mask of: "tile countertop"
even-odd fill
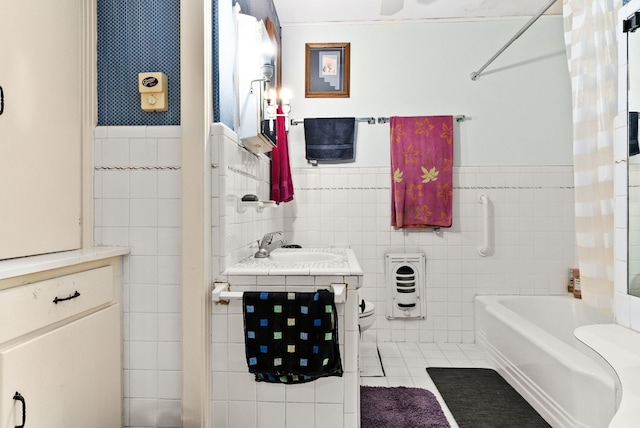
[[[281,276],[288,275],[321,276],[362,276],[363,272],[353,251],[349,248],[308,247],[300,249],[276,249],[271,254],[322,253],[336,256],[333,260],[323,261],[274,261],[269,258],[257,259],[252,256],[241,261],[224,270],[223,275],[237,275],[252,276],[275,275]]]
[[[574,333],[577,338],[603,357],[616,373],[622,389],[622,397],[618,408],[608,428],[622,428],[637,426],[640,415],[640,333],[616,324],[606,324],[604,325],[588,325],[577,328]]]

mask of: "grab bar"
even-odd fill
[[[228,291],[230,284],[226,282],[216,282],[212,291],[212,302],[217,303],[232,300],[242,299],[243,295],[243,292],[238,292]],[[344,303],[346,300],[346,295],[347,283],[332,283],[330,287],[335,294],[334,299],[335,303]]]
[[[478,252],[481,257],[486,257],[489,253],[490,246],[489,241],[489,199],[487,195],[481,194],[478,198],[479,202],[483,205],[483,235],[482,246],[478,247]]]

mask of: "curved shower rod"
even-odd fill
[[[510,39],[502,48],[481,67],[478,71],[472,72],[470,76],[473,81],[477,80],[480,76],[483,71],[517,39],[535,22],[558,0],[550,0],[547,4],[520,29],[517,34]]]

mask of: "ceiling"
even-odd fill
[[[533,16],[549,3],[550,0],[373,0],[273,0],[281,26],[297,24],[348,21],[416,20],[423,19],[441,19],[522,16]],[[399,11],[390,15],[381,15],[381,6],[383,1],[388,8],[394,5],[401,6],[404,2],[404,7]],[[562,14],[562,1],[556,1],[546,13],[551,14]]]

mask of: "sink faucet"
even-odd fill
[[[272,232],[265,234],[262,240],[258,241],[259,248],[254,257],[257,258],[265,258],[269,256],[270,252],[286,243],[282,230],[277,232]],[[276,240],[274,238],[279,235],[280,238]]]

